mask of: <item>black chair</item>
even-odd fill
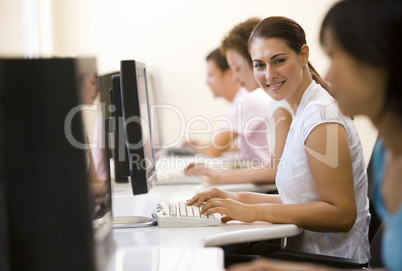
[[[272,248],[266,253],[262,253],[259,255],[241,255],[237,254],[225,255],[225,266],[226,268],[233,264],[250,261],[262,257],[278,260],[281,260],[295,262],[305,262],[318,264],[327,266],[347,269],[369,267],[384,267],[381,258],[381,244],[383,228],[382,222],[378,215],[372,202],[372,190],[374,185],[373,162],[374,153],[373,152],[367,169],[368,179],[368,199],[369,197],[371,219],[369,227],[369,235],[371,258],[370,263],[362,263],[352,259],[324,255],[320,255],[284,249],[277,247]],[[380,142],[377,137],[376,145]]]
[[[229,255],[225,255],[225,268],[226,268],[233,264],[247,262],[262,257],[271,259],[288,261],[295,262],[313,263],[321,265],[346,269],[350,269],[368,267],[383,267],[381,256],[381,242],[383,229],[383,224],[381,224],[373,238],[370,245],[371,257],[370,263],[362,263],[352,259],[331,256],[314,254],[277,248],[271,249],[268,253],[261,255],[241,255],[235,254]]]

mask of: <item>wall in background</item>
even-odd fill
[[[22,8],[21,1],[6,0],[2,0],[0,3],[0,56],[23,56],[23,40],[22,17]]]
[[[37,9],[33,9],[37,16],[30,19],[39,22],[36,30],[40,36],[51,37],[51,41],[40,39],[36,41],[37,55],[42,56],[52,55],[57,56],[96,56],[99,74],[103,74],[119,69],[119,61],[123,59],[135,59],[146,63],[149,70],[155,78],[155,88],[159,103],[170,105],[170,109],[161,110],[165,143],[170,143],[176,140],[183,130],[208,129],[219,129],[221,123],[213,121],[214,117],[227,114],[230,105],[222,99],[214,99],[206,83],[206,72],[205,57],[212,50],[218,47],[223,37],[234,25],[252,17],[263,18],[274,15],[287,16],[299,22],[306,32],[310,51],[310,61],[324,77],[329,62],[319,45],[318,36],[322,18],[336,0],[291,0],[283,1],[261,0],[211,0],[197,1],[175,0],[149,0],[145,1],[131,0],[61,0],[34,0]],[[5,43],[0,43],[0,55],[22,55],[29,49],[23,38],[28,25],[21,23],[23,11],[27,1],[4,0],[0,1],[0,34]],[[371,151],[372,138],[375,138],[375,129],[363,118],[355,118],[363,141],[367,145],[366,158]],[[43,25],[43,17],[49,15],[51,27]],[[189,126],[190,120],[196,120]],[[207,135],[199,135],[205,139]]]

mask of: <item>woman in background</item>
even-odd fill
[[[374,191],[374,203],[385,224],[385,230],[382,242],[382,260],[387,270],[394,271],[402,270],[402,130],[402,54],[401,50],[402,38],[402,2],[398,1],[347,0],[339,2],[332,7],[326,16],[322,25],[320,39],[323,47],[331,60],[331,66],[327,76],[342,113],[349,115],[367,115],[379,131],[379,135],[388,151],[384,160],[378,158],[375,148],[373,155],[374,168],[378,170],[374,174],[376,185]],[[333,270],[326,267],[265,260],[261,259],[248,264],[234,266],[230,271],[247,270]]]
[[[243,98],[241,104],[236,104],[232,106],[230,117],[235,135],[241,135],[241,140],[238,141],[238,148],[248,155],[242,158],[247,162],[241,161],[239,162],[244,165],[241,169],[226,169],[212,168],[202,164],[191,164],[186,170],[186,175],[205,175],[210,184],[260,182],[269,182],[273,183],[275,180],[276,172],[283,149],[292,118],[289,106],[286,102],[278,102],[271,99],[260,87],[253,74],[253,65],[248,50],[248,39],[253,29],[259,22],[260,18],[251,18],[236,25],[232,28],[222,41],[220,49],[225,56],[230,67],[233,72],[233,79],[243,88],[247,90],[247,98]],[[240,110],[236,109],[240,106]]]

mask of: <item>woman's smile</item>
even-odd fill
[[[273,91],[279,90],[286,81],[285,79],[284,81],[278,82],[274,82],[267,85],[267,87],[268,87]]]

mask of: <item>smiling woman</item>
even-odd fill
[[[249,50],[253,63],[254,75],[261,88],[275,100],[286,100],[293,109],[293,119],[276,176],[276,183],[279,195],[265,195],[245,192],[231,193],[215,189],[198,194],[190,200],[189,204],[206,202],[202,210],[203,214],[221,213],[225,222],[233,219],[245,221],[267,221],[273,223],[288,223],[295,224],[305,229],[300,238],[288,240],[288,248],[300,251],[349,258],[365,263],[369,262],[368,224],[370,220],[368,209],[366,168],[363,157],[361,145],[357,131],[350,118],[340,113],[336,102],[328,92],[313,79],[308,62],[310,49],[306,43],[304,31],[295,21],[284,17],[268,17],[260,22],[254,29],[249,39]]]
[[[329,91],[330,89],[328,85],[316,71],[309,61],[310,51],[306,41],[304,30],[294,21],[288,21],[283,17],[270,17],[260,22],[259,27],[254,29],[248,42],[249,51],[251,55],[251,43],[253,43],[254,53],[258,54],[253,61],[255,76],[258,82],[268,86],[272,94],[281,88],[282,84],[286,81],[284,77],[278,77],[279,72],[283,76],[293,74],[291,77],[292,82],[286,84],[291,88],[300,89],[305,88],[310,84],[312,79],[318,83],[325,89]],[[304,67],[299,66],[294,62],[290,65],[282,65],[286,62],[289,62],[289,58],[296,55],[299,57]],[[304,78],[303,86],[295,86],[293,82],[297,82],[300,78]],[[286,100],[286,97],[272,97],[276,100]],[[262,58],[268,59],[266,66]],[[255,38],[260,36],[265,38],[263,40]],[[295,74],[300,70],[304,74]]]
[[[387,271],[400,271],[402,267],[401,253],[402,249],[402,184],[401,180],[402,168],[402,145],[400,139],[402,135],[402,91],[401,70],[402,54],[400,49],[402,41],[400,33],[402,33],[402,2],[393,0],[381,1],[354,0],[352,1],[340,1],[330,9],[323,22],[320,35],[321,43],[331,60],[331,66],[326,78],[330,81],[342,112],[349,114],[362,114],[367,115],[379,130],[380,139],[374,149],[372,158],[374,186],[373,191],[373,201],[377,211],[385,224],[381,247],[374,243],[374,251],[380,247],[383,261]],[[280,262],[264,260],[258,260],[249,264],[239,265],[228,270],[232,271],[279,270],[321,270],[334,270],[323,266],[303,265],[299,263]],[[372,266],[379,268],[377,255],[373,255]],[[382,268],[369,270],[386,270]]]
[[[300,99],[303,92],[310,84],[312,80],[308,70],[307,63],[309,52],[309,47],[305,44],[301,47],[299,54],[292,50],[287,44],[285,40],[277,38],[269,39],[256,39],[253,43],[251,53],[253,55],[254,71],[255,78],[261,86],[270,96],[276,100],[287,100],[294,112],[297,108],[297,103]],[[291,99],[296,94],[298,99]]]
[[[303,235],[299,244],[295,244],[299,250],[317,253],[330,254],[357,259],[366,263],[369,259],[367,233],[369,219],[366,190],[361,188],[366,186],[365,166],[358,134],[350,119],[340,113],[334,100],[323,87],[313,80],[308,62],[310,49],[306,43],[304,30],[293,20],[283,17],[269,17],[260,22],[253,31],[249,40],[249,51],[254,64],[254,74],[261,87],[275,100],[287,100],[293,111],[294,117],[282,157],[283,166],[278,170],[276,181],[281,200],[285,204],[297,204],[302,210],[309,205],[312,220],[308,221],[304,218],[297,218],[304,222],[298,224],[308,229]],[[349,246],[349,250],[345,250],[344,244],[357,237],[359,241]],[[338,233],[328,234],[330,230]]]

